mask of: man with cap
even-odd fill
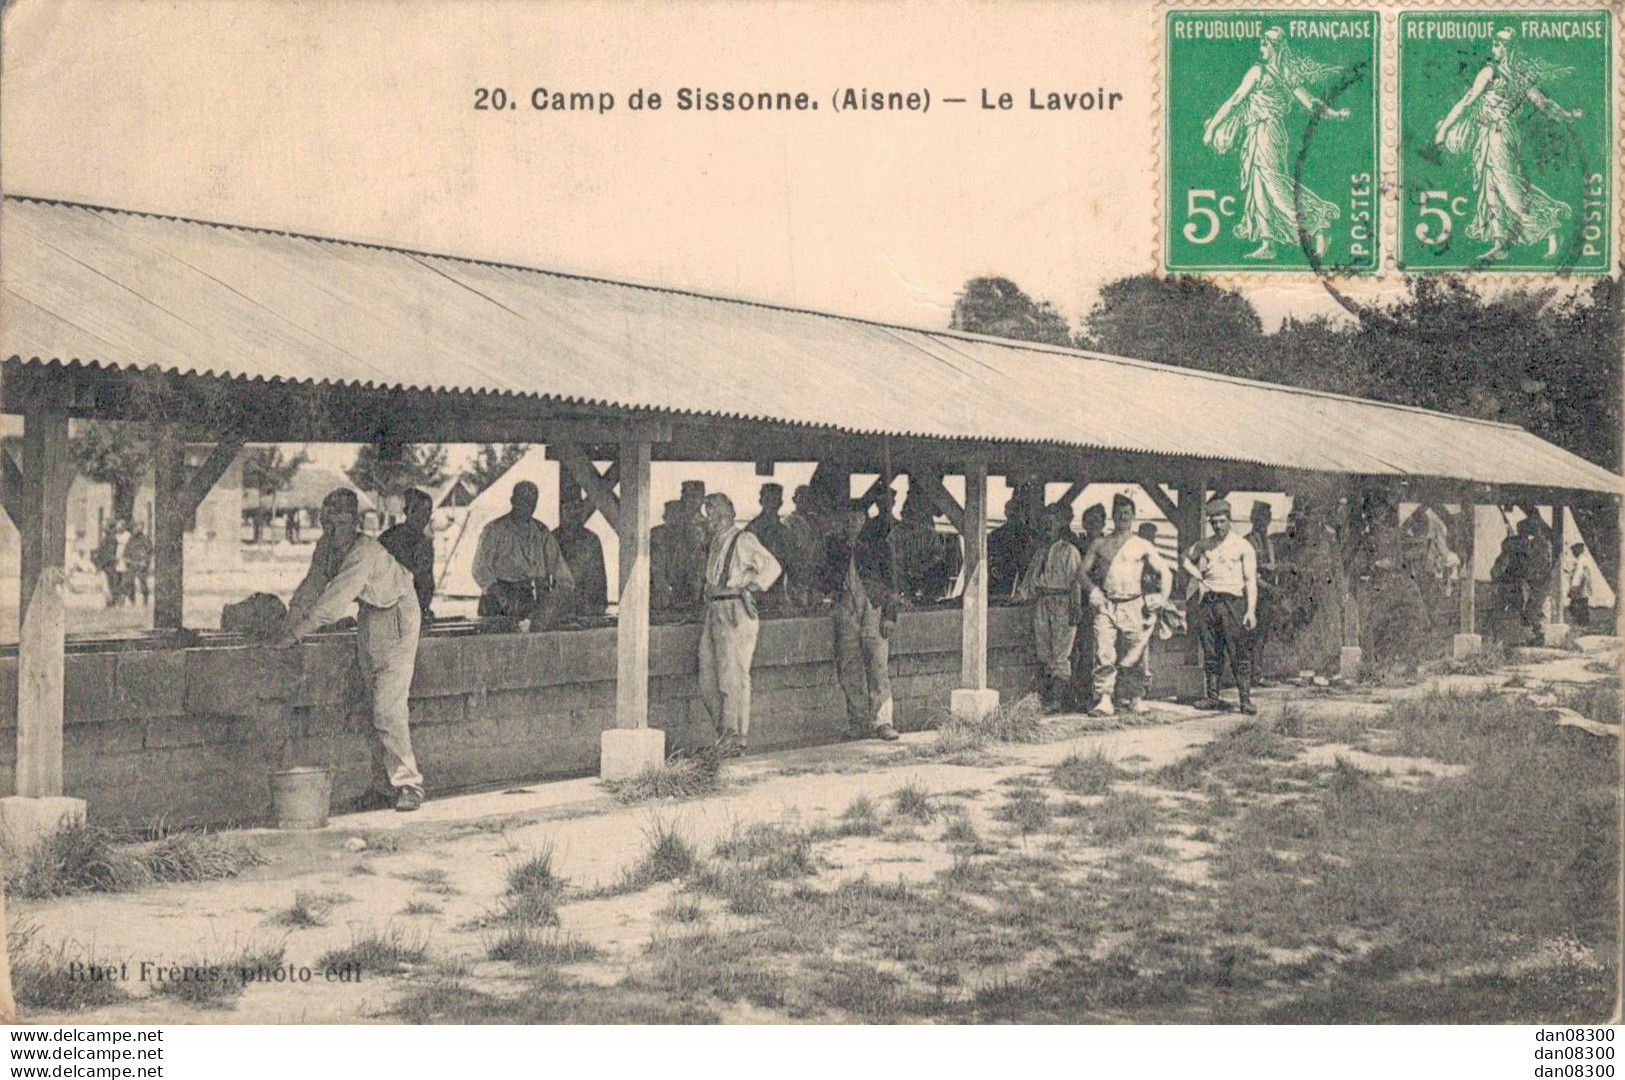
[[[1208,709],[1228,709],[1220,697],[1224,667],[1227,659],[1236,678],[1240,711],[1251,716],[1257,714],[1250,697],[1252,662],[1249,634],[1256,629],[1257,581],[1257,555],[1252,545],[1232,531],[1230,503],[1220,497],[1206,503],[1205,514],[1213,535],[1195,542],[1184,554],[1184,564],[1196,588],[1196,610],[1193,620],[1203,652],[1204,692],[1196,707]]]
[[[323,533],[309,571],[292,600],[278,645],[290,646],[317,628],[347,616],[353,603],[359,606],[356,644],[361,667],[370,691],[373,723],[397,811],[418,810],[424,799],[423,778],[417,767],[410,739],[408,697],[412,680],[420,628],[420,612],[412,575],[377,541],[359,532],[356,492],[341,488],[328,493],[320,509]]]
[[[1173,573],[1153,544],[1135,532],[1136,508],[1132,497],[1121,492],[1112,499],[1113,532],[1093,542],[1083,560],[1083,575],[1090,579],[1090,603],[1094,610],[1095,664],[1092,689],[1095,702],[1090,715],[1107,716],[1115,714],[1118,700],[1134,713],[1142,712],[1147,669],[1144,656],[1155,629],[1157,614],[1167,602],[1173,583]],[[1143,583],[1152,572],[1158,579],[1157,592],[1146,595]],[[1098,567],[1104,567],[1097,585],[1092,578]]]
[[[1042,489],[1030,484],[1018,485],[1005,507],[1005,521],[988,535],[987,546],[988,595],[993,598],[1009,598],[1029,565],[1036,545],[1042,507],[1035,504],[1033,493]]]
[[[683,568],[678,565],[677,554],[682,548],[688,534],[683,505],[678,499],[664,502],[662,523],[652,526],[650,534],[651,593],[651,609],[655,612],[674,611],[686,606],[679,600],[689,598],[682,594],[687,584],[683,576]]]
[[[790,534],[780,516],[783,500],[783,485],[773,482],[761,484],[759,495],[759,513],[746,527],[780,563],[781,567],[789,566],[792,555],[792,543]],[[776,611],[788,606],[789,600],[787,573],[763,596],[765,608]]]
[[[1032,561],[1011,595],[1018,602],[1031,603],[1035,650],[1044,675],[1040,693],[1046,712],[1057,712],[1065,708],[1071,674],[1071,656],[1078,623],[1082,616],[1082,588],[1084,580],[1082,560],[1070,536],[1071,507],[1063,502],[1042,510],[1039,538]]]
[[[477,610],[480,616],[496,616],[530,620],[532,628],[541,630],[572,605],[575,582],[556,539],[546,525],[533,516],[540,496],[535,483],[520,480],[512,490],[510,512],[486,524],[477,544],[471,573],[482,592]]]
[[[863,506],[855,501],[842,513],[842,531],[826,540],[822,591],[835,596],[833,619],[837,673],[847,705],[849,735],[893,741],[899,738],[893,723],[893,701],[889,679],[889,639],[896,624],[899,605],[892,574],[893,549],[884,537],[865,529],[867,514]]]
[[[713,493],[705,498],[704,522],[710,532],[704,567],[704,612],[699,650],[699,692],[718,734],[718,747],[726,756],[745,752],[749,738],[751,681],[750,674],[759,629],[758,604],[760,595],[775,584],[782,571],[779,562],[753,534],[737,525],[732,500],[722,493]]]

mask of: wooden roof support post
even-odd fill
[[[26,414],[23,448],[23,514],[17,700],[18,739],[15,789],[18,796],[49,799],[63,795],[63,720],[65,652],[64,577],[68,488],[74,472],[68,449],[68,418],[65,412],[44,401]]]
[[[1554,502],[1550,507],[1552,517],[1551,528],[1551,541],[1553,549],[1553,561],[1548,587],[1549,593],[1548,616],[1543,622],[1543,644],[1549,647],[1562,647],[1567,643],[1568,631],[1564,608],[1567,599],[1564,592],[1562,566],[1569,539],[1567,535],[1564,505]]]
[[[1204,488],[1199,484],[1181,483],[1177,490],[1177,503],[1171,516],[1176,529],[1179,556],[1175,569],[1175,596],[1184,595],[1191,577],[1184,567],[1184,553],[1203,537]],[[1202,660],[1197,634],[1192,632],[1187,635],[1187,661],[1190,666],[1200,667]],[[1188,612],[1188,624],[1194,628],[1196,612]]]
[[[1461,498],[1461,525],[1458,530],[1463,542],[1458,553],[1461,563],[1459,583],[1459,628],[1452,640],[1451,655],[1453,660],[1463,660],[1482,651],[1482,639],[1477,630],[1475,565],[1477,561],[1479,540],[1474,494],[1467,492]]]
[[[999,691],[988,688],[988,653],[987,466],[985,461],[971,461],[965,465],[965,504],[963,512],[964,564],[964,590],[962,598],[961,687],[951,692],[950,710],[955,717],[969,719],[984,718],[999,707]]]
[[[622,780],[664,763],[664,731],[648,728],[650,633],[651,442],[627,441],[620,444],[620,497],[617,505],[620,594],[617,609],[617,673],[615,729],[604,731],[601,738],[600,776],[607,781]],[[593,477],[603,481],[588,462]]]

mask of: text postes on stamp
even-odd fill
[[[1169,11],[1166,24],[1165,66],[1163,263],[1168,271],[1314,271],[1324,273],[1371,273],[1377,268],[1379,227],[1377,71],[1381,22],[1375,11],[1209,10]]]
[[[1406,271],[1606,272],[1610,264],[1610,206],[1613,169],[1611,133],[1611,27],[1608,9],[1562,13],[1471,10],[1400,14],[1398,25],[1400,140],[1399,175],[1398,263]]]

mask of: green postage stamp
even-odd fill
[[[1579,12],[1466,10],[1400,14],[1398,21],[1400,122],[1398,264],[1402,270],[1545,271],[1607,272],[1610,265],[1612,26],[1607,8]]]
[[[1163,261],[1169,271],[1283,271],[1361,274],[1377,270],[1379,236],[1378,79],[1381,24],[1375,11],[1229,10],[1223,8],[1168,12],[1165,30]]]

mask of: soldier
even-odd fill
[[[343,618],[354,603],[359,606],[357,638],[358,659],[370,690],[373,724],[398,811],[415,811],[424,801],[424,778],[418,770],[410,739],[408,701],[420,631],[420,614],[412,576],[379,542],[359,532],[356,492],[340,488],[328,493],[322,504],[323,539],[313,556],[311,569],[295,593],[278,646],[289,647],[316,628]]]
[[[827,538],[822,590],[836,597],[833,615],[838,676],[847,704],[849,735],[893,741],[899,738],[893,723],[893,702],[889,679],[889,639],[896,625],[899,605],[897,593],[892,585],[892,547],[882,538],[864,530],[867,514],[855,501],[842,515],[842,533]]]
[[[1143,653],[1149,646],[1159,610],[1166,604],[1173,585],[1173,572],[1154,547],[1134,531],[1135,507],[1132,497],[1118,493],[1112,501],[1113,533],[1093,542],[1083,560],[1083,575],[1088,578],[1099,565],[1105,568],[1098,586],[1091,581],[1090,602],[1094,609],[1095,663],[1092,691],[1096,700],[1090,715],[1107,716],[1115,714],[1118,701],[1135,713],[1143,712],[1144,678]],[[1149,572],[1158,575],[1159,587],[1157,593],[1146,596],[1143,584]]]
[[[433,622],[431,606],[435,589],[434,566],[434,541],[428,530],[433,511],[433,498],[422,489],[412,488],[403,494],[404,521],[383,532],[378,541],[412,575],[422,624]]]
[[[783,498],[782,484],[770,482],[761,485],[759,493],[759,514],[745,527],[755,535],[782,566],[789,566],[792,554],[791,536],[780,516]],[[781,610],[789,605],[788,576],[786,573],[763,597],[766,608],[771,611]]]
[[[1082,616],[1082,587],[1084,579],[1082,561],[1070,537],[1070,506],[1057,504],[1043,511],[1038,544],[1032,561],[1012,594],[1017,602],[1031,603],[1035,646],[1044,679],[1039,691],[1046,712],[1058,712],[1065,708],[1071,674],[1071,656],[1078,623]]]
[[[704,567],[704,614],[699,649],[699,681],[702,700],[718,733],[718,747],[727,757],[744,752],[748,744],[750,721],[751,667],[759,631],[758,601],[761,593],[772,587],[782,572],[779,563],[754,535],[737,525],[732,500],[722,493],[706,496],[704,521],[711,534]]]
[[[533,516],[540,496],[535,483],[520,480],[513,488],[510,512],[488,523],[480,536],[472,566],[473,577],[482,590],[477,614],[530,620],[533,630],[548,626],[560,612],[571,609],[575,580],[550,529]]]
[[[555,534],[560,550],[575,582],[575,610],[577,614],[594,618],[603,616],[607,608],[607,577],[602,541],[585,525],[595,510],[585,498],[568,498],[561,504],[561,523]]]
[[[1218,709],[1229,708],[1220,697],[1225,661],[1229,661],[1237,683],[1240,711],[1251,716],[1257,714],[1250,698],[1252,659],[1247,635],[1256,629],[1257,579],[1257,559],[1253,546],[1232,531],[1231,508],[1225,499],[1212,499],[1204,510],[1213,535],[1196,542],[1184,554],[1184,565],[1197,587],[1197,609],[1194,621],[1204,655],[1204,697],[1196,703],[1199,708]]]

